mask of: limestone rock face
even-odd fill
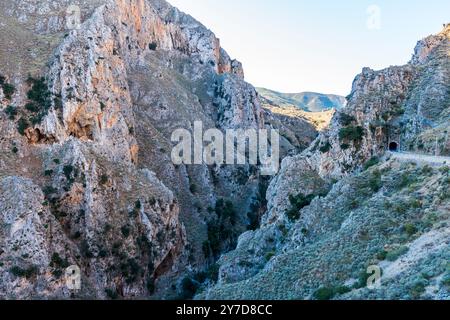
[[[68,254],[64,249],[70,245],[60,227],[48,209],[44,204],[44,196],[40,188],[29,179],[11,176],[2,178],[0,182],[0,208],[2,212],[1,222],[1,267],[0,296],[4,299],[10,298],[23,299],[45,297],[45,291],[50,290],[53,294],[63,297],[69,297],[69,290],[64,290],[65,283],[57,279],[50,274],[52,253]]]
[[[27,260],[34,265],[45,267],[49,265],[49,258],[46,246],[46,233],[39,214],[43,215],[45,210],[42,205],[44,198],[41,190],[35,185],[31,181],[15,177],[2,178],[1,189],[1,193],[3,197],[1,202],[2,218],[2,241],[4,241],[2,248],[4,248],[2,255],[9,256],[9,259],[20,259],[24,256],[28,257]]]
[[[253,208],[260,183],[257,168],[250,166],[219,167],[174,165],[170,159],[173,131],[180,128],[191,130],[195,121],[202,121],[205,129],[264,128],[264,119],[255,89],[245,82],[241,63],[231,59],[213,33],[194,19],[161,0],[37,1],[2,1],[2,44],[0,74],[16,87],[13,96],[8,98],[0,90],[0,126],[2,130],[0,168],[2,207],[5,214],[2,224],[1,241],[5,248],[0,256],[4,273],[0,295],[5,298],[69,298],[72,293],[65,284],[64,271],[71,264],[81,269],[82,289],[75,296],[101,299],[120,297],[127,299],[153,297],[178,297],[182,277],[202,270],[216,259],[222,250],[230,250],[249,223],[248,212]],[[207,248],[209,228],[219,219],[214,209],[222,198],[232,204],[233,222],[228,236],[223,238],[219,246]],[[68,30],[67,21],[76,9],[71,4],[80,8],[80,25]],[[13,36],[20,40],[17,47],[12,46]],[[15,200],[22,205],[13,207]]]
[[[215,102],[218,108],[218,125],[224,129],[231,129],[246,128],[261,129],[264,125],[264,120],[259,100],[258,100],[256,91],[251,85],[243,82],[241,78],[232,76],[224,75],[219,81],[215,90],[216,101]]]
[[[415,48],[413,57],[411,63],[415,65],[422,64],[426,63],[430,58],[435,50],[439,47],[443,45],[448,47],[448,39],[450,35],[450,24],[446,24],[443,29],[440,33],[436,35],[432,35],[418,42]]]
[[[57,51],[55,61],[51,67],[50,80],[53,92],[61,96],[62,102],[62,110],[55,110],[45,119],[41,134],[54,137],[58,141],[63,141],[71,136],[86,140],[92,140],[98,148],[121,160],[136,161],[137,146],[134,138],[128,133],[135,125],[131,106],[132,102],[127,81],[127,75],[130,69],[145,64],[145,57],[154,49],[178,52],[188,56],[193,62],[208,65],[217,72],[230,72],[241,75],[238,67],[220,47],[219,40],[209,31],[192,18],[180,12],[163,1],[141,1],[107,1],[77,30],[71,31]],[[194,73],[193,78],[199,77]]]

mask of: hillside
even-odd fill
[[[197,297],[214,299],[449,299],[450,211],[450,168],[444,161],[427,163],[420,154],[448,155],[448,141],[450,97],[449,65],[450,24],[442,32],[419,41],[410,64],[378,71],[366,68],[356,78],[346,107],[336,113],[329,129],[322,132],[310,148],[299,155],[285,158],[280,173],[272,180],[267,192],[268,209],[262,219],[261,228],[241,235],[236,250],[221,256],[219,280],[216,286],[205,288]],[[370,290],[366,283],[373,268],[381,272],[381,287]],[[418,155],[407,157],[390,157],[386,151],[395,144],[398,150]]]
[[[276,105],[280,106],[282,108],[293,106],[301,110],[309,112],[320,112],[334,109],[338,110],[344,107],[346,103],[346,99],[342,96],[309,92],[295,93],[282,93],[263,88],[257,88],[257,92],[261,95],[261,97]]]

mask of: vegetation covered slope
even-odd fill
[[[269,240],[275,244],[263,256],[265,267],[255,275],[245,280],[234,283],[227,278],[212,289],[207,289],[201,294],[200,298],[241,299],[370,299],[412,299],[423,298],[450,299],[449,285],[450,269],[450,231],[448,225],[450,217],[449,167],[436,168],[392,161],[387,161],[341,181],[334,185],[327,196],[317,198],[308,206],[300,210],[299,216],[284,223],[277,223]],[[381,289],[373,290],[366,289],[367,268],[374,265],[382,269]],[[254,244],[239,248],[222,260],[240,256],[239,263],[243,268],[246,264],[245,257],[259,245]]]

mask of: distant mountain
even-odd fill
[[[271,101],[272,103],[281,107],[290,106],[294,106],[302,110],[310,112],[319,112],[334,109],[338,110],[345,106],[346,100],[343,96],[324,94],[310,92],[294,93],[282,93],[263,88],[257,88],[258,93],[264,98]]]

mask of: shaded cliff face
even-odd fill
[[[237,249],[224,255],[220,261],[219,281],[217,285],[199,294],[199,298],[228,299],[356,299],[416,299],[421,298],[448,299],[448,271],[445,267],[448,257],[449,165],[433,168],[425,163],[392,159],[386,153],[390,145],[404,151],[443,155],[448,154],[449,106],[449,25],[440,33],[420,41],[409,64],[377,71],[366,68],[355,79],[347,106],[335,114],[329,129],[322,132],[309,148],[300,155],[284,158],[280,173],[272,179],[267,192],[268,208],[262,219],[261,229],[243,234],[239,239]],[[384,273],[381,290],[366,289],[366,271],[368,266],[378,266]]]
[[[174,166],[170,159],[172,131],[179,128],[191,129],[194,121],[203,121],[205,128],[263,128],[264,120],[255,89],[245,82],[241,64],[228,56],[213,33],[192,18],[162,0],[69,1],[81,8],[81,29],[65,30],[65,12],[70,2],[2,1],[4,19],[2,38],[1,66],[2,84],[0,91],[1,107],[0,125],[2,129],[0,172],[0,199],[4,214],[0,224],[2,247],[0,296],[6,298],[69,298],[71,294],[66,286],[63,273],[68,265],[77,265],[81,269],[83,289],[76,297],[107,298],[177,297],[179,293],[180,276],[201,270],[222,252],[233,247],[237,238],[251,223],[248,212],[259,205],[255,199],[260,187],[257,168],[246,166],[238,167]],[[218,244],[211,242],[211,228],[219,218],[222,200],[233,213],[233,223],[225,225],[227,233]],[[25,40],[35,41],[33,47]]]

